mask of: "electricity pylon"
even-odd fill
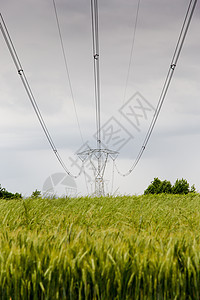
[[[101,148],[99,149],[89,149],[81,152],[77,154],[83,163],[87,162],[85,161],[90,161],[92,168],[94,176],[95,184],[95,196],[99,197],[104,196],[105,196],[104,183],[104,177],[106,166],[109,158],[110,159],[115,160],[119,152],[108,149]]]

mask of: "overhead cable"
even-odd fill
[[[91,0],[91,9],[92,29],[92,34],[93,50],[94,70],[95,91],[95,98],[96,118],[97,139],[97,147],[100,151],[101,145],[101,135],[100,131],[101,125],[100,104],[100,80],[99,59],[99,31],[98,8],[98,4],[97,0]]]
[[[184,43],[185,39],[194,11],[197,1],[198,0],[190,0],[188,8],[186,14],[177,43],[175,49],[165,81],[159,99],[155,112],[144,140],[141,148],[132,166],[127,173],[124,173],[120,172],[116,164],[115,165],[117,170],[120,175],[124,176],[128,176],[134,170],[141,158],[144,151],[145,150],[156,123],[158,117],[162,106],[164,101],[171,82],[174,72],[176,66]]]
[[[34,96],[22,66],[16,51],[13,43],[10,36],[4,20],[2,14],[0,14],[0,28],[12,58],[15,65],[18,73],[22,81],[24,87],[38,119],[40,124],[49,143],[57,159],[64,170],[68,175],[73,177],[76,178],[81,174],[82,170],[82,167],[80,170],[79,174],[75,175],[72,175],[72,174],[68,169],[62,159],[55,145],[46,125],[39,108],[37,104]]]
[[[138,0],[137,8],[136,11],[136,15],[134,24],[133,35],[132,42],[131,46],[130,55],[129,61],[127,74],[126,79],[124,92],[123,103],[123,105],[126,99],[126,95],[128,84],[130,73],[131,66],[133,58],[133,55],[135,43],[136,33],[138,20],[140,4],[140,0]]]
[[[75,113],[78,127],[80,135],[83,144],[84,142],[83,137],[80,124],[79,121],[77,110],[76,106],[75,99],[72,87],[72,83],[71,82],[69,70],[67,60],[66,52],[63,41],[61,29],[58,15],[57,11],[56,2],[57,1],[53,0],[53,5],[55,14],[56,22],[58,30],[61,46],[61,48],[63,56],[65,68],[67,75],[71,96],[73,103]]]

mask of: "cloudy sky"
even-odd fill
[[[99,12],[101,95],[101,109],[102,141],[107,147],[120,151],[116,163],[121,172],[125,173],[130,169],[141,146],[159,98],[170,64],[189,2],[189,0],[141,0],[132,59],[126,92],[125,91],[138,0],[100,0],[99,5]],[[0,0],[0,11],[4,19],[26,75],[44,119],[58,150],[70,171],[77,174],[80,164],[76,157],[76,152],[80,149],[84,149],[83,142],[95,148],[95,113],[90,3],[90,0],[56,0],[57,8],[68,65],[83,141],[78,127],[63,59],[52,0],[6,0]],[[200,178],[199,174],[200,156],[200,40],[199,36],[200,20],[200,3],[197,3],[193,18],[168,93],[149,143],[136,169],[127,177],[121,177],[115,170],[113,183],[113,171],[112,160],[108,163],[106,175],[106,191],[123,194],[141,194],[154,178],[167,179],[174,183],[177,178],[185,178],[200,191]],[[63,172],[44,135],[17,73],[5,42],[1,33],[0,43],[0,185],[12,192],[19,192],[26,196],[30,195],[35,189],[42,190],[46,179],[53,174]],[[86,166],[87,177],[82,176],[75,181],[79,194],[86,194],[93,186],[92,182],[84,183],[90,176]],[[138,122],[126,116],[126,108],[135,107],[135,113],[140,115]],[[114,143],[113,136],[109,136],[110,129],[119,130],[119,143]],[[142,114],[138,107],[139,103],[146,107],[146,115]]]

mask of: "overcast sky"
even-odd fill
[[[103,141],[107,147],[120,151],[116,163],[122,173],[126,173],[130,168],[140,148],[159,98],[188,6],[190,0],[141,0],[131,66],[125,98],[124,96],[138,0],[100,0],[99,5],[101,100],[101,123],[105,133],[106,128],[120,129],[120,137],[124,142],[114,145],[111,137],[105,136]],[[141,194],[154,178],[167,179],[174,183],[177,178],[185,178],[200,191],[200,178],[199,174],[200,158],[200,58],[200,4],[198,3],[168,92],[150,141],[136,169],[127,177],[120,177],[115,170],[113,185],[112,180],[113,169],[111,160],[108,164],[105,178],[108,191],[123,194]],[[0,9],[41,112],[58,150],[69,169],[75,174],[79,171],[77,166],[72,166],[72,160],[76,160],[76,153],[83,145],[78,127],[63,60],[52,0],[6,0],[0,0]],[[8,190],[14,192],[19,192],[26,196],[30,195],[35,189],[42,190],[45,180],[53,174],[63,172],[44,135],[20,80],[4,40],[1,33],[0,43],[0,184]],[[62,35],[67,57],[69,71],[80,125],[84,141],[95,148],[95,112],[90,4],[90,0],[56,0]],[[146,108],[146,115],[142,115],[142,111],[136,111],[141,114],[138,125],[125,116],[127,107],[137,106],[141,102]],[[88,193],[83,175],[75,181],[80,195]],[[88,189],[93,185],[89,182]]]

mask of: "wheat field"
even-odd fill
[[[108,197],[96,198],[47,199],[4,200],[0,199],[0,299],[11,300],[34,299],[127,299],[200,299],[200,195],[191,193],[187,195],[164,195]]]

